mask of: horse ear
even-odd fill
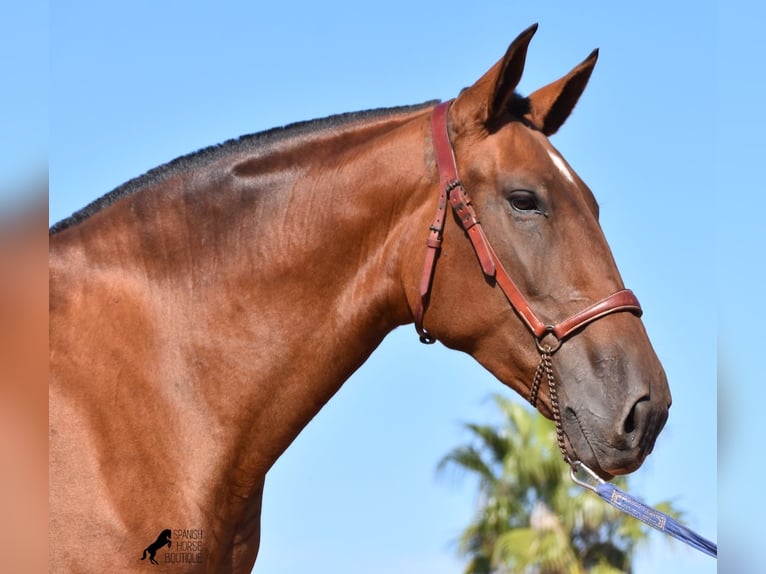
[[[532,93],[528,98],[529,104],[529,112],[525,115],[526,119],[547,136],[554,134],[566,120],[575,106],[587,84],[598,57],[598,49],[595,49],[588,57],[565,76]]]
[[[508,105],[514,96],[514,91],[523,73],[528,46],[539,25],[533,24],[519,35],[510,45],[503,58],[499,61],[475,83],[464,91],[455,103],[455,108],[461,109],[469,118],[483,127],[495,125],[502,122],[507,112]]]
[[[486,119],[487,123],[493,123],[497,121],[505,114],[509,103],[512,99],[523,72],[529,43],[537,30],[539,24],[535,23],[524,31],[512,42],[503,58],[498,64],[499,68]]]

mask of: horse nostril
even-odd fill
[[[637,424],[637,419],[639,415],[639,409],[643,410],[640,406],[641,404],[650,400],[649,395],[643,396],[634,404],[624,422],[623,429],[626,434],[632,434],[636,430]]]

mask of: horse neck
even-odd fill
[[[412,319],[402,276],[422,254],[422,236],[431,206],[424,148],[427,130],[427,110],[295,138],[258,151],[233,154],[193,173],[175,174],[160,185],[125,198],[102,213],[61,234],[60,244],[75,243],[78,256],[67,255],[68,263],[88,261],[79,269],[133,298],[140,322],[155,343],[142,385],[162,384],[167,389],[194,389],[198,420],[228,436],[232,452],[248,452],[247,459],[235,463],[250,482],[263,474],[312,417],[393,328]],[[232,429],[247,429],[236,437]]]
[[[424,147],[428,116],[420,114],[422,120],[403,123],[401,118],[348,131],[286,150],[284,158],[305,158],[297,172],[291,172],[276,195],[258,205],[257,239],[246,243],[253,288],[236,289],[242,296],[236,307],[253,311],[247,324],[245,340],[256,341],[253,351],[268,371],[259,373],[261,383],[268,381],[271,389],[266,393],[284,415],[274,449],[265,458],[268,466],[395,326],[411,321],[411,311],[402,285],[413,260],[420,262],[424,237],[415,232],[427,229],[425,213],[432,209],[427,178]],[[305,152],[308,148],[322,150],[307,162]],[[271,431],[279,430],[270,417],[265,417]],[[271,184],[276,174],[258,174]],[[255,403],[264,404],[260,388]],[[238,169],[248,171],[248,159]]]

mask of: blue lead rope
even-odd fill
[[[704,553],[717,559],[717,544],[707,540],[666,514],[645,504],[632,496],[613,485],[604,481],[583,463],[576,461],[571,468],[570,475],[573,481],[579,485],[593,491],[609,504],[652,527],[673,537]],[[595,486],[577,478],[576,472],[578,468],[585,470],[595,482]]]

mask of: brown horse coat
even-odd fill
[[[53,572],[127,572],[148,567],[139,554],[165,529],[171,529],[173,546],[156,554],[183,572],[250,572],[258,551],[261,497],[266,472],[294,438],[394,327],[413,321],[428,229],[437,198],[438,179],[429,124],[432,105],[350,115],[269,132],[184,157],[129,183],[51,230],[50,252],[50,535]],[[496,251],[539,315],[553,322],[624,287],[598,224],[598,207],[590,191],[547,141],[571,112],[595,65],[595,53],[564,77],[524,98],[514,94],[534,26],[517,38],[500,61],[452,104],[448,121],[458,167]],[[670,397],[662,370],[638,317],[620,312],[590,325],[559,350],[556,363],[567,450],[603,474],[630,472],[642,463],[666,419]],[[447,346],[468,352],[507,385],[527,395],[538,357],[533,338],[498,289],[484,278],[462,230],[449,220],[424,321],[429,331]],[[550,416],[550,398],[542,388],[539,407]],[[108,546],[108,555],[91,552],[94,543]]]

